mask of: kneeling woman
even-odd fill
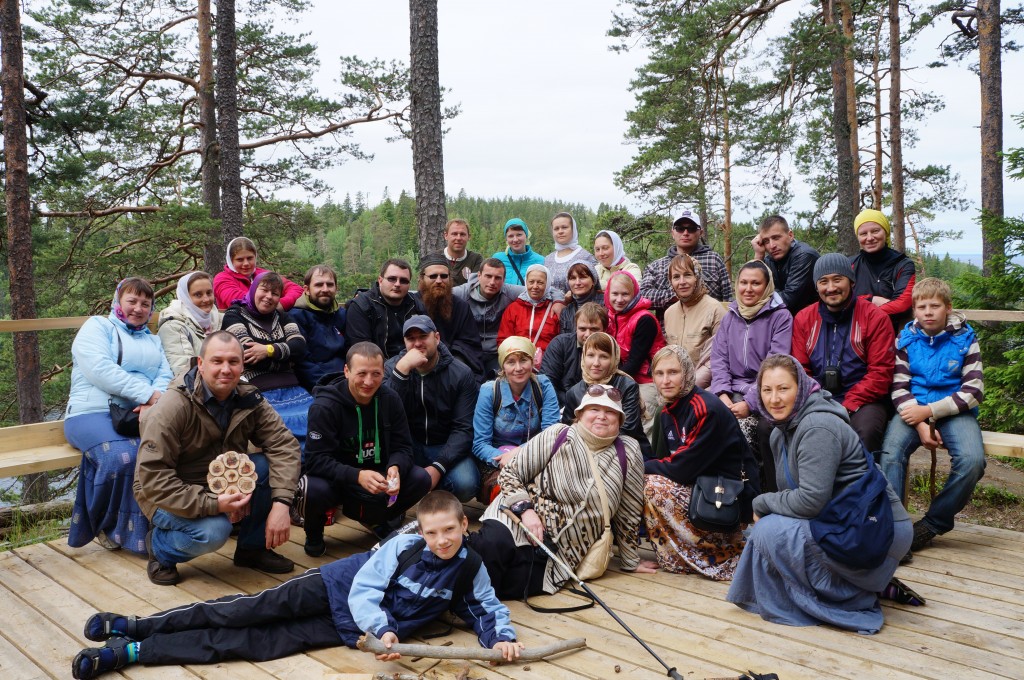
[[[642,511],[643,463],[636,440],[619,434],[624,416],[619,391],[604,385],[592,386],[575,412],[578,417],[573,425],[554,424],[526,443],[502,469],[498,480],[502,490],[482,515],[482,529],[470,537],[470,545],[481,555],[499,599],[521,598],[525,595],[553,593],[571,577],[533,546],[523,529],[502,511],[507,506],[536,537],[553,541],[562,560],[575,571],[609,525],[619,548],[620,567],[627,571],[638,570],[637,534]]]
[[[775,354],[764,361],[757,378],[761,412],[772,422],[771,447],[775,459],[779,491],[758,496],[753,504],[755,522],[726,599],[772,622],[797,626],[826,624],[867,634],[878,632],[884,621],[877,594],[886,588],[901,558],[909,548],[913,532],[909,516],[890,486],[887,490],[894,520],[894,539],[882,564],[874,569],[857,568],[843,564],[825,554],[811,534],[810,523],[833,498],[864,475],[869,465],[862,442],[850,426],[847,410],[827,397],[792,356]]]
[[[305,354],[306,342],[299,329],[289,315],[277,309],[284,287],[283,278],[271,271],[256,275],[243,301],[232,305],[224,315],[221,327],[237,337],[243,346],[245,367],[243,378],[258,387],[295,437],[304,445],[307,428],[308,409],[312,402],[310,394],[300,386],[292,362]]]
[[[741,516],[745,522],[750,520],[750,501],[759,491],[758,467],[737,422],[719,399],[695,385],[695,368],[686,349],[675,344],[659,350],[652,362],[654,382],[665,404],[655,425],[654,458],[645,463],[646,480],[644,491],[646,524],[657,558],[657,566],[669,572],[697,573],[714,580],[730,580],[742,553],[744,540],[740,525],[729,533],[700,530],[690,522],[688,512],[694,484],[701,475],[718,475],[735,480],[747,479],[740,501],[743,505]]]

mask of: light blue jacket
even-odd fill
[[[519,399],[514,399],[507,380],[489,381],[480,388],[473,420],[474,434],[472,453],[486,464],[495,465],[494,459],[503,454],[499,446],[520,446],[529,439],[560,420],[559,402],[554,387],[546,375],[540,374],[534,376],[540,384],[542,400],[540,409],[533,402],[533,390],[528,384]],[[493,406],[495,382],[499,385],[501,404],[495,417]]]
[[[108,317],[94,316],[86,321],[76,335],[72,345],[73,369],[66,418],[108,411],[110,398],[123,406],[134,406],[148,402],[155,390],[165,391],[173,376],[159,339],[146,328],[140,331],[130,331],[122,321],[112,314]],[[120,336],[122,349],[121,366],[117,364],[118,342],[115,332]]]
[[[494,253],[492,257],[501,261],[506,268],[505,283],[515,285],[525,285],[525,278],[528,268],[534,264],[544,264],[544,256],[537,253],[528,245],[522,254],[512,253],[510,248]],[[516,269],[519,273],[517,276]]]

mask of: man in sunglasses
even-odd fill
[[[453,295],[451,272],[446,259],[439,255],[428,255],[420,261],[419,269],[418,296],[427,314],[436,326],[442,340],[454,356],[458,358],[470,368],[479,383],[483,381],[483,364],[481,339],[477,324],[469,304]]]
[[[366,341],[376,344],[384,354],[385,359],[396,356],[405,349],[402,330],[406,320],[415,315],[427,313],[421,301],[409,292],[411,280],[411,266],[405,260],[393,258],[386,261],[381,268],[377,282],[368,290],[357,295],[347,308],[346,332],[350,346],[356,343]]]
[[[669,264],[676,255],[687,253],[701,265],[704,281],[711,297],[723,302],[731,301],[733,296],[732,286],[722,257],[709,246],[701,242],[704,231],[695,215],[689,210],[684,210],[680,216],[674,221],[671,233],[674,243],[668,250],[668,255],[652,262],[643,271],[640,294],[650,301],[653,309],[660,314],[678,299],[669,284]]]

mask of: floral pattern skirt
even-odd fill
[[[744,537],[740,529],[730,533],[710,532],[698,529],[691,524],[688,518],[688,509],[693,486],[677,484],[665,476],[648,474],[646,478],[644,493],[645,502],[644,515],[648,533],[655,550],[659,567],[667,572],[678,573],[697,573],[713,580],[724,581],[731,580],[744,546]]]

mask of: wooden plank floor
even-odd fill
[[[593,586],[603,599],[668,662],[689,679],[734,677],[746,670],[778,673],[782,680],[833,678],[1024,678],[1024,544],[1021,533],[962,524],[897,572],[929,601],[927,607],[886,606],[886,625],[877,636],[862,636],[824,627],[796,628],[769,624],[724,601],[727,585],[684,574],[635,575],[612,571]],[[176,587],[157,587],[147,581],[144,559],[123,551],[108,552],[95,545],[73,550],[62,539],[0,554],[0,679],[70,678],[70,660],[86,643],[81,630],[86,618],[97,610],[141,614],[239,591],[252,592],[278,583],[282,578],[232,566],[233,540],[222,551],[181,566],[183,581]],[[587,637],[589,648],[544,662],[496,667],[473,663],[467,677],[531,679],[564,678],[664,677],[663,669],[600,608],[560,615],[535,613],[521,603],[509,603],[521,639],[529,646],[554,638]],[[132,667],[111,676],[138,679],[252,678],[257,680],[327,678],[374,671],[420,672],[433,679],[464,677],[467,663],[408,659],[381,665],[363,653],[340,647],[263,663],[236,662],[194,667]],[[368,547],[375,541],[361,528],[346,521],[328,529],[328,557],[308,559],[302,549],[303,532],[297,528],[281,551],[305,569]],[[476,645],[471,633],[458,629],[449,636],[429,641],[433,644]],[[552,606],[573,602],[572,596],[560,595],[540,602]]]

